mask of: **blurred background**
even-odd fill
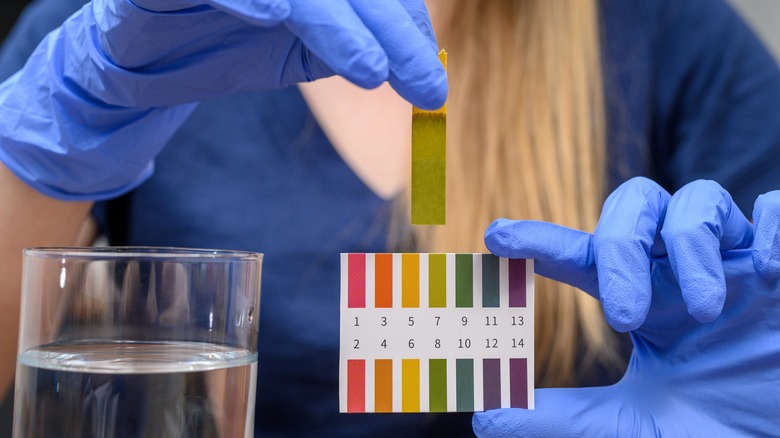
[[[29,0],[4,0],[0,5],[0,40],[3,40],[14,23],[19,14],[25,5],[31,1]]]
[[[774,0],[728,0],[754,28],[774,55],[776,59],[780,60],[780,25],[780,1]]]

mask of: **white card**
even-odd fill
[[[341,254],[340,411],[352,413],[389,412],[442,412],[475,411],[513,407],[534,409],[534,299],[533,260],[499,258],[490,254],[371,254]]]

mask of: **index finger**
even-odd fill
[[[620,186],[606,199],[598,225],[594,233],[594,249],[598,273],[600,297],[607,321],[617,330],[623,332],[634,330],[643,324],[649,310],[652,294],[650,276],[650,256],[662,256],[664,252],[658,234],[670,195],[656,183],[646,178],[632,178]]]
[[[286,25],[303,43],[311,51],[335,73],[363,88],[373,88],[387,80],[389,75],[388,60],[385,49],[366,26],[347,0],[290,0],[291,12]],[[387,26],[395,26],[388,18],[383,23]],[[377,9],[386,2],[376,2]]]
[[[352,0],[352,6],[385,51],[389,61],[389,82],[400,95],[419,108],[433,110],[441,107],[445,102],[448,91],[447,77],[445,71],[438,58],[435,40],[429,16],[423,0]]]
[[[670,201],[661,234],[667,249],[672,270],[680,287],[682,295],[689,312],[697,321],[706,322],[713,321],[721,312],[726,298],[726,284],[720,250],[748,248],[753,242],[753,228],[729,195],[717,182],[700,180],[688,184],[676,192]]]

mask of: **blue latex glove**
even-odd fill
[[[447,95],[447,78],[436,54],[436,44],[423,0],[166,0],[94,0],[75,14],[42,42],[23,69],[0,86],[0,158],[15,174],[41,192],[61,199],[92,200],[112,198],[137,186],[153,172],[153,159],[201,99],[237,92],[276,89],[338,73],[361,87],[374,87],[387,80],[405,98],[421,108],[441,107]]]
[[[759,197],[754,210],[755,228],[745,219],[726,191],[712,181],[698,181],[685,186],[672,197],[653,182],[639,177],[622,185],[607,200],[599,223],[593,235],[543,222],[498,220],[486,231],[486,244],[493,253],[506,257],[536,258],[536,273],[576,286],[602,301],[607,320],[618,330],[629,330],[634,346],[627,372],[619,383],[608,387],[536,390],[536,410],[502,409],[475,414],[473,424],[476,434],[481,437],[630,436],[776,436],[780,428],[780,286],[778,263],[777,227],[780,222],[780,191]]]

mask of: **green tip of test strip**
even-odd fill
[[[446,104],[437,110],[429,111],[413,108],[412,116],[411,220],[412,224],[445,224],[446,212]],[[438,55],[446,70],[447,62],[447,53],[442,50]]]

